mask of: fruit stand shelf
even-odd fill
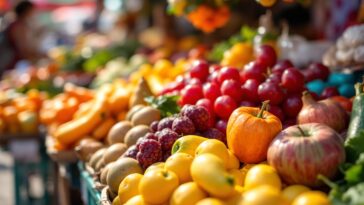
[[[97,205],[100,203],[101,197],[101,192],[95,189],[95,186],[94,181],[92,177],[86,170],[84,164],[80,163],[78,163],[78,165],[81,177],[81,185],[82,197],[86,205]]]

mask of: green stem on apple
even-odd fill
[[[263,118],[263,114],[265,110],[266,111],[268,108],[269,104],[269,100],[263,102],[258,114],[257,115],[258,118]]]
[[[297,126],[298,129],[302,135],[302,136],[306,137],[307,135],[306,134],[300,126]]]

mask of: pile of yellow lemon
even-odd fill
[[[193,135],[188,135],[177,140],[172,149],[172,155],[164,162],[154,164],[145,171],[144,175],[136,173],[128,175],[120,184],[118,192],[118,196],[114,199],[113,204],[140,205],[160,205],[164,204],[179,205],[288,205],[329,205],[330,203],[327,197],[324,193],[317,191],[312,191],[307,187],[299,185],[292,185],[287,187],[282,190],[282,183],[275,169],[267,164],[247,165],[240,169],[240,162],[221,141],[214,139],[209,139]]]

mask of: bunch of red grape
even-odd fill
[[[233,110],[241,106],[250,106],[259,107],[262,101],[269,100],[270,102],[269,112],[279,117],[284,124],[290,125],[295,123],[296,117],[302,106],[301,95],[305,89],[305,76],[287,60],[281,61],[277,63],[277,56],[275,51],[271,46],[263,45],[257,48],[256,56],[256,60],[247,64],[240,72],[238,69],[230,67],[222,67],[218,65],[210,65],[205,61],[201,60],[193,62],[188,73],[184,76],[177,77],[176,81],[167,86],[161,94],[171,93],[181,95],[180,104],[184,105],[188,104],[206,107],[211,117],[208,125],[215,127],[225,133],[226,123]]]

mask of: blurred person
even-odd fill
[[[39,42],[42,30],[38,30],[36,23],[36,13],[34,4],[29,1],[21,1],[15,6],[14,10],[15,16],[15,20],[6,27],[2,33],[0,41],[0,74],[6,70],[13,69],[16,63],[20,60],[36,61],[45,55],[39,49]]]

